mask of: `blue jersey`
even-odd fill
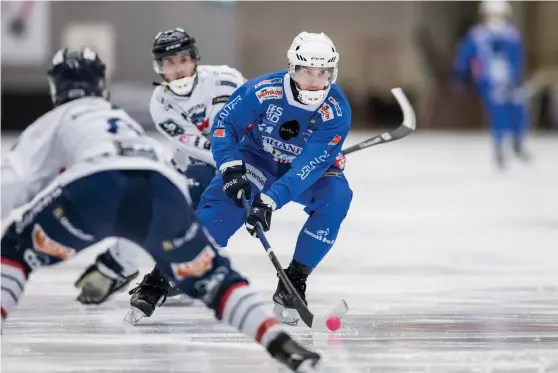
[[[332,84],[328,94],[323,103],[315,105],[305,105],[295,100],[293,96],[290,77],[286,71],[279,71],[261,76],[248,81],[235,92],[215,118],[212,133],[212,152],[218,168],[225,162],[242,159],[238,150],[244,150],[278,164],[275,170],[267,170],[280,176],[266,193],[276,202],[278,208],[298,197],[308,188],[315,183],[332,164],[339,153],[350,129],[351,121],[351,110],[347,99],[339,86]]]
[[[472,78],[480,89],[488,89],[492,87],[517,87],[522,84],[524,67],[524,52],[520,32],[511,24],[499,29],[493,29],[484,24],[479,24],[472,28],[460,43],[454,66],[454,74],[460,79]]]

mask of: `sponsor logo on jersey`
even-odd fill
[[[339,153],[335,159],[334,162],[335,167],[336,167],[342,170],[345,168],[346,162],[346,158],[344,154],[343,153]]]
[[[273,156],[275,161],[281,163],[290,163],[302,152],[302,148],[292,144],[288,144],[267,136],[262,136],[262,144],[265,151],[269,153]],[[286,152],[291,154],[284,153]]]
[[[213,137],[224,138],[225,136],[225,129],[221,128],[218,129],[213,132]]]
[[[282,99],[283,95],[283,88],[280,86],[275,86],[271,87],[266,87],[256,91],[256,95],[260,103],[263,103],[264,100],[275,99]]]
[[[271,104],[269,106],[266,111],[266,119],[273,124],[277,124],[279,121],[283,113],[283,108],[279,106]]]
[[[214,97],[212,100],[212,105],[216,105],[222,103],[226,103],[230,97],[230,95],[222,95],[220,96]]]
[[[86,233],[80,229],[74,226],[65,215],[63,209],[60,207],[58,207],[53,210],[53,216],[58,219],[61,225],[73,235],[82,240],[87,241],[93,241],[95,236]]]
[[[228,86],[233,88],[237,88],[239,86],[236,83],[228,80],[220,80],[219,83],[220,86]]]
[[[326,103],[323,103],[319,110],[323,122],[329,121],[329,120],[333,119],[333,112],[330,105]]]
[[[254,86],[254,88],[258,88],[263,85],[272,84],[282,83],[283,79],[281,78],[273,78],[275,79],[268,80],[264,80],[258,83]]]
[[[163,248],[165,249],[165,243],[172,243],[171,244],[173,249],[174,248],[180,247],[182,246],[186,243],[194,239],[197,234],[200,227],[198,223],[194,222],[185,232],[185,233],[182,237],[176,238],[171,241],[164,241],[163,244]],[[168,247],[165,251],[169,251]],[[169,245],[167,244],[166,246],[169,247]]]
[[[279,132],[280,137],[284,140],[289,140],[298,136],[300,127],[299,123],[295,120],[291,120],[286,122],[280,127]]]
[[[246,175],[248,179],[252,182],[261,190],[263,189],[267,179],[263,174],[263,173],[253,166],[249,164],[245,164],[246,168]]]
[[[337,116],[342,116],[342,112],[339,104],[334,98],[330,96],[328,99],[328,100],[334,107],[337,114]]]
[[[65,246],[49,237],[44,230],[39,224],[35,224],[32,231],[32,241],[34,249],[37,251],[53,257],[57,258],[61,260],[65,260],[69,258],[75,254],[75,249]]]
[[[234,108],[242,99],[242,97],[241,96],[237,96],[231,101],[224,105],[220,112],[219,117],[222,120],[228,116],[229,114]]]
[[[329,154],[327,150],[324,150],[323,154],[312,159],[297,172],[297,176],[299,176],[301,180],[303,180],[320,164],[325,163],[328,158]]]
[[[160,128],[166,133],[170,136],[173,137],[183,134],[184,134],[184,129],[180,126],[173,120],[169,119],[165,121],[158,124],[159,128]]]
[[[49,206],[52,202],[62,194],[62,190],[59,186],[55,189],[39,199],[31,209],[26,211],[23,215],[22,219],[16,222],[16,232],[19,234],[23,232],[23,230],[31,224],[39,213]]]
[[[341,142],[342,138],[340,135],[336,135],[329,143],[328,145],[331,146],[335,146],[339,144]]]
[[[206,246],[195,258],[190,261],[185,262],[181,263],[170,263],[173,273],[176,279],[181,280],[188,278],[195,277],[200,277],[202,276],[213,268],[213,260],[215,256],[215,252],[213,250],[210,246]]]
[[[311,129],[307,129],[302,135],[305,142],[307,142],[310,137],[312,136],[313,132],[313,130]]]
[[[271,137],[266,136],[262,136],[263,143],[268,144],[279,150],[286,151],[298,155],[302,152],[302,148],[293,144],[284,143],[284,142],[275,139]]]

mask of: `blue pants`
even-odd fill
[[[193,209],[196,209],[201,199],[203,193],[210,183],[215,176],[216,172],[216,168],[211,165],[201,162],[196,162],[190,164],[186,170],[182,172],[188,180],[190,196],[192,200],[192,205]]]
[[[311,268],[316,268],[318,264],[332,247],[336,239],[341,225],[348,211],[352,197],[352,192],[342,171],[335,167],[330,167],[319,180],[294,201],[305,206],[305,211],[309,216],[307,220],[299,234],[293,259]],[[219,173],[213,180],[202,196],[197,212],[199,219],[220,246],[226,246],[229,239],[243,224],[245,220],[245,211],[237,206],[222,190],[223,180]],[[261,191],[265,192],[273,183],[281,175],[288,170],[288,165],[277,163],[246,151],[239,152],[247,165],[247,173],[251,183],[253,196]]]
[[[11,224],[2,236],[1,247],[2,262],[10,263],[23,269],[28,274],[42,265],[54,264],[67,259],[83,249],[92,245],[107,237],[122,237],[133,241],[148,251],[167,280],[172,281],[183,293],[203,301],[216,311],[221,294],[232,284],[247,280],[231,268],[229,259],[219,253],[213,240],[205,234],[198,222],[195,213],[180,190],[163,175],[152,171],[103,171],[80,178],[59,187],[49,188],[26,206],[24,216]]]
[[[501,150],[504,139],[508,134],[511,135],[514,146],[521,147],[524,138],[526,133],[528,121],[528,111],[523,98],[519,96],[523,94],[520,89],[513,90],[509,93],[499,93],[496,89],[485,88],[480,91],[482,101],[489,120],[491,134],[497,151]]]

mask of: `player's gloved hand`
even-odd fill
[[[122,268],[114,259],[109,250],[98,256],[95,263],[87,268],[74,284],[75,288],[82,289],[76,300],[83,304],[98,304],[102,303],[111,295],[119,291],[124,290],[131,281],[139,275],[139,270],[128,276],[121,275]]]
[[[265,232],[269,231],[271,223],[272,212],[276,209],[276,204],[274,200],[270,197],[264,194],[259,194],[255,196],[255,197],[250,208],[248,215],[246,219],[245,225],[248,231],[253,237],[257,237],[256,228],[258,224],[262,227],[263,231]]]
[[[243,161],[236,160],[223,163],[219,169],[223,179],[223,187],[222,189],[228,197],[232,199],[239,207],[243,208],[242,199],[242,194],[249,200],[251,197],[251,186],[246,174],[246,167]]]

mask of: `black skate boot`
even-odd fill
[[[306,349],[293,340],[287,333],[280,333],[277,337],[268,344],[267,349],[273,358],[290,368],[293,372],[302,373],[309,373],[316,372],[321,358],[319,354]]]
[[[285,324],[294,325],[298,325],[299,317],[298,313],[294,307],[294,303],[281,280],[279,279],[277,288],[273,298],[275,305],[273,311],[278,320]],[[312,271],[312,268],[308,267],[297,261],[293,260],[285,272],[304,303],[308,304],[305,296],[307,278]]]
[[[171,287],[169,283],[161,274],[157,268],[154,268],[152,272],[144,276],[142,282],[136,287],[128,292],[131,296],[130,302],[131,308],[124,319],[133,324],[137,323],[142,317],[150,317],[153,313],[157,305],[161,305],[165,302]]]

